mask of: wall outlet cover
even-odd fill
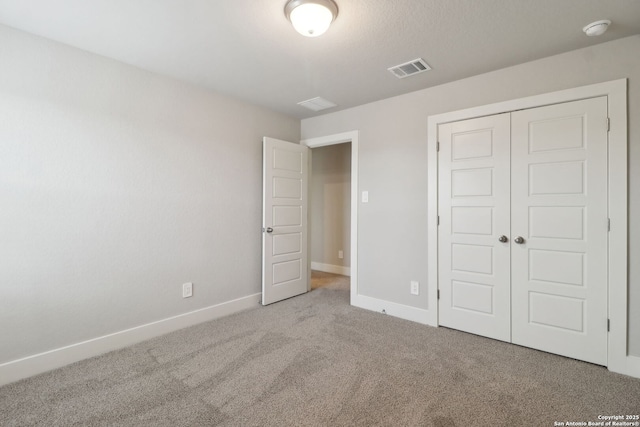
[[[412,281],[410,282],[411,288],[410,286],[410,291],[412,295],[419,295],[419,282],[417,281]]]

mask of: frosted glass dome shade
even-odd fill
[[[337,14],[337,6],[330,0],[310,0],[306,1],[296,0],[291,0],[285,7],[285,13],[291,22],[294,28],[301,34],[308,37],[318,37],[326,32]]]

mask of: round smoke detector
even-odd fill
[[[583,30],[587,36],[597,36],[601,35],[605,33],[611,23],[611,20],[600,20],[591,23],[584,27]]]

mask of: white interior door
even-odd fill
[[[308,232],[307,216],[308,202],[308,163],[309,147],[265,137],[263,141],[263,201],[262,266],[262,304],[266,305],[307,292],[309,279],[307,238]]]
[[[512,339],[515,343],[602,365],[607,365],[607,98],[602,97],[520,111],[512,113],[512,243]]]
[[[510,341],[510,253],[508,237],[510,228],[509,176],[510,148],[510,120],[509,113],[441,125],[438,130],[439,148],[439,288],[440,292],[439,311],[439,321],[441,325],[505,341]]]

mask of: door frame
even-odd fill
[[[302,140],[300,143],[312,149],[320,147],[351,142],[351,191],[350,236],[350,304],[355,305],[358,298],[358,260],[357,256],[358,240],[357,228],[358,210],[358,149],[359,131],[356,130],[347,132]],[[311,254],[309,245],[309,271],[311,271],[310,265],[311,261]],[[307,244],[310,245],[310,237]],[[311,176],[309,182],[311,182]],[[311,214],[309,209],[309,215]]]
[[[608,146],[608,209],[611,226],[608,238],[608,315],[611,327],[608,337],[608,370],[640,378],[640,358],[628,355],[628,309],[620,310],[620,307],[628,307],[628,255],[627,251],[628,233],[628,178],[627,93],[627,78],[507,101],[435,115],[428,117],[428,237],[428,324],[438,327],[438,156],[437,152],[439,124],[561,103],[603,96],[607,97],[610,126]]]

